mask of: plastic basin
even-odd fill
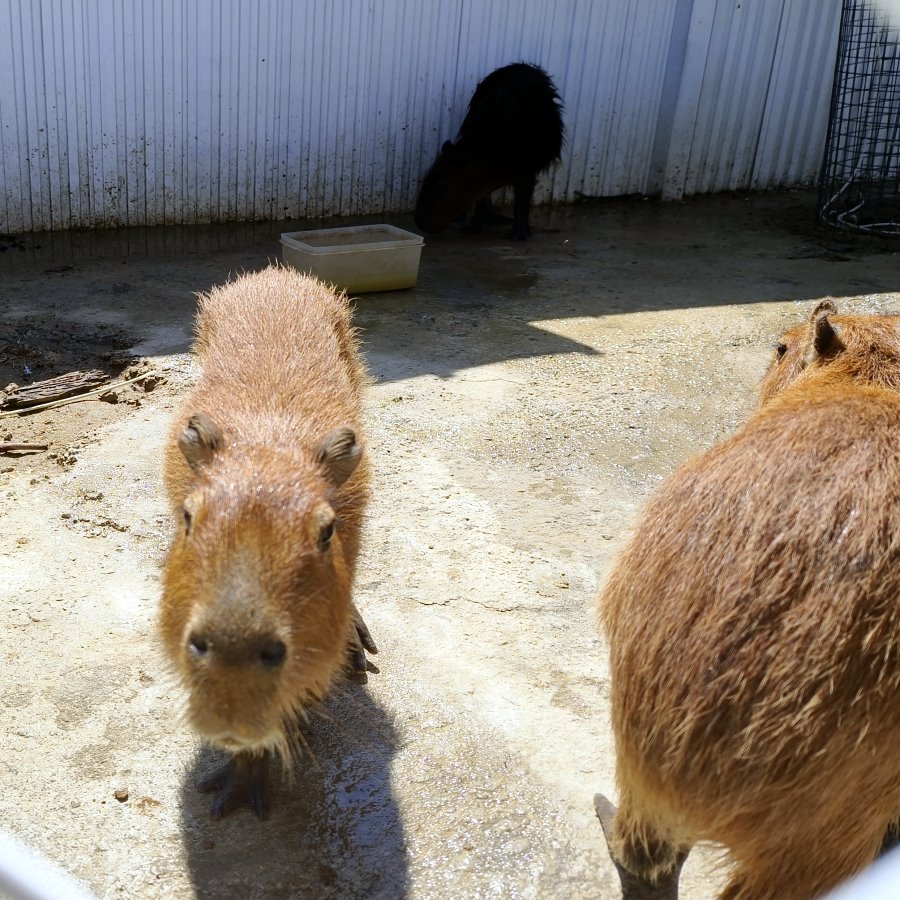
[[[366,225],[283,233],[281,237],[282,256],[285,263],[303,272],[309,273],[348,292],[360,293],[392,290],[413,287],[416,283],[423,237],[388,224]]]

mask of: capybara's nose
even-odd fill
[[[282,640],[276,637],[257,637],[251,640],[234,641],[227,636],[200,630],[193,630],[188,637],[187,648],[189,655],[198,661],[205,660],[222,662],[241,665],[260,665],[268,669],[275,669],[281,667],[286,659],[287,647]]]
[[[264,667],[273,669],[281,666],[285,662],[287,648],[283,641],[275,638],[264,643],[259,652],[259,660]]]

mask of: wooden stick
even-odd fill
[[[74,372],[17,388],[7,395],[2,405],[6,407],[22,408],[60,399],[106,384],[109,380],[109,376],[101,370],[93,370],[85,372]]]
[[[94,398],[116,388],[132,383],[141,381],[149,377],[156,376],[156,371],[150,371],[130,379],[106,385],[94,390],[76,396],[24,408],[0,412],[0,419],[16,416],[26,415],[37,411],[59,407]]]
[[[5,453],[19,451],[41,451],[49,449],[47,444],[27,443],[4,442],[0,442],[0,453]]]

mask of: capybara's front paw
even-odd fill
[[[266,819],[269,811],[268,790],[269,762],[268,753],[257,755],[240,753],[233,756],[228,762],[198,784],[198,789],[202,792],[217,792],[210,813],[212,819],[217,820],[243,806],[249,806],[261,821]]]
[[[594,807],[602,828],[609,852],[620,879],[623,900],[677,900],[680,871],[687,857],[687,851],[678,849],[662,842],[654,842],[649,845],[628,847],[627,859],[628,865],[623,864],[626,860],[620,859],[623,850],[622,841],[616,837],[617,831],[615,824],[617,809],[603,794],[594,795]]]
[[[376,667],[369,662],[365,653],[378,654],[378,649],[370,632],[356,606],[353,604],[353,620],[348,644],[346,674],[347,679],[353,682],[363,684],[367,682],[367,671],[378,671]]]
[[[504,236],[509,239],[519,241],[525,241],[531,236],[532,232],[528,222],[522,222],[515,220],[512,228],[507,231]]]

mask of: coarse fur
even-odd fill
[[[418,196],[415,217],[417,227],[426,232],[440,232],[475,206],[475,213],[469,230],[478,231],[491,213],[490,193],[509,184],[514,187],[514,223],[509,236],[523,241],[530,235],[529,210],[537,175],[559,159],[564,139],[561,102],[555,84],[542,68],[526,63],[515,63],[495,70],[479,83],[473,95],[455,143],[445,142],[437,159],[425,177]]]
[[[759,408],[734,436],[682,466],[658,491],[603,590],[598,604],[609,644],[620,809],[607,835],[625,886],[629,872],[638,875],[648,889],[670,876],[678,856],[699,840],[724,844],[735,865],[722,897],[732,900],[790,900],[817,897],[874,860],[900,808],[900,703],[900,316],[839,316],[828,301],[817,306],[809,322],[786,333],[763,380]]]
[[[165,454],[165,483],[179,526],[165,565],[160,623],[165,650],[188,691],[188,720],[209,742],[251,757],[275,750],[286,763],[297,722],[308,705],[324,697],[344,663],[353,622],[352,588],[369,485],[368,461],[362,447],[361,392],[367,377],[358,353],[347,300],[317,280],[279,266],[240,276],[200,297],[195,348],[203,371],[174,424]]]

